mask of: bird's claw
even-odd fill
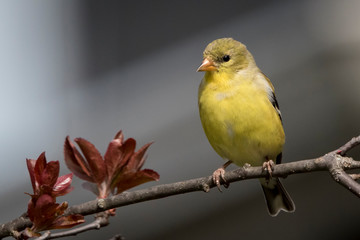
[[[263,167],[262,165],[264,171],[267,171],[269,176],[268,176],[267,180],[268,179],[272,178],[272,174],[275,164],[272,159],[269,160],[263,163]]]
[[[214,183],[215,183],[219,191],[222,192],[221,187],[220,188],[221,183],[219,182],[223,182],[223,186],[226,188],[230,187],[229,186],[229,182],[228,184],[225,178],[225,169],[222,167],[221,167],[219,168],[213,172],[212,178]]]

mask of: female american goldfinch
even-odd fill
[[[198,99],[200,116],[203,127],[210,144],[219,155],[227,161],[223,166],[214,172],[213,179],[217,186],[220,187],[220,179],[226,182],[224,178],[225,169],[229,164],[234,163],[239,166],[247,165],[268,167],[269,173],[274,160],[278,165],[281,161],[282,155],[282,149],[285,139],[280,110],[275,95],[273,85],[257,66],[252,55],[243,44],[231,38],[222,38],[211,42],[206,48],[203,54],[204,59],[197,71],[206,71],[199,88]],[[295,209],[295,205],[278,178],[270,176],[270,179],[259,179],[265,196],[269,214],[276,217],[280,210],[292,213]]]

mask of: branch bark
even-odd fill
[[[209,192],[211,188],[216,186],[212,180],[212,176],[199,178],[173,183],[160,185],[140,190],[129,192],[125,192],[121,194],[104,199],[94,200],[70,207],[66,210],[65,215],[76,214],[88,215],[98,213],[107,210],[141,202],[197,191]],[[356,179],[353,174],[349,175],[344,170],[356,169],[360,169],[360,162],[344,156],[349,150],[360,144],[360,136],[352,139],[348,142],[338,149],[318,158],[304,160],[276,165],[273,170],[272,176],[277,177],[286,177],[293,174],[305,173],[319,171],[328,171],[336,182],[340,184],[360,198],[360,184],[355,181]],[[226,172],[225,177],[228,183],[250,179],[267,177],[268,173],[261,167],[241,167],[235,170]],[[12,235],[16,235],[16,232],[31,226],[30,220],[23,216],[0,226],[0,238]]]
[[[35,239],[36,240],[45,240],[50,239],[61,238],[70,236],[74,236],[83,232],[91,230],[96,230],[106,226],[109,224],[109,219],[108,221],[109,216],[105,213],[100,213],[96,216],[94,221],[88,224],[78,227],[69,230],[56,233],[51,233],[50,231],[46,231],[43,235]]]

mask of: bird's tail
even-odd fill
[[[286,212],[294,212],[295,210],[295,205],[293,201],[288,193],[283,186],[278,178],[271,178],[270,180],[262,179],[260,179],[261,185],[264,192],[265,198],[267,205],[269,213],[271,216],[275,216],[282,210]]]

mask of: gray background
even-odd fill
[[[159,183],[149,183],[139,188],[209,175],[223,163],[210,146],[203,132],[198,115],[197,102],[197,88],[203,74],[195,72],[202,59],[202,51],[209,42],[219,37],[232,37],[246,44],[260,67],[273,81],[282,113],[287,140],[284,151],[284,162],[316,157],[334,149],[359,133],[360,47],[360,1],[250,1],[164,1],[27,1],[13,0],[0,2],[0,110],[0,222],[9,221],[24,212],[29,198],[23,193],[32,191],[24,158],[36,158],[45,149],[48,160],[61,160],[61,174],[69,173],[63,161],[62,145],[67,134],[72,138],[80,136],[92,141],[103,154],[108,143],[119,129],[123,129],[126,137],[135,137],[139,147],[150,141],[156,141],[149,149],[146,166],[159,172],[161,176]],[[268,216],[258,181],[252,180],[235,183],[221,194],[215,189],[208,193],[193,193],[129,206],[119,209],[107,228],[82,234],[77,239],[107,239],[119,232],[128,239],[300,239],[354,239],[358,234],[359,199],[336,183],[325,172],[292,176],[283,181],[295,202],[297,209],[294,214],[281,214],[275,218]],[[75,190],[58,201],[66,200],[72,205],[93,199],[93,195],[80,187],[83,180],[73,179]],[[359,150],[351,154],[359,159]]]

